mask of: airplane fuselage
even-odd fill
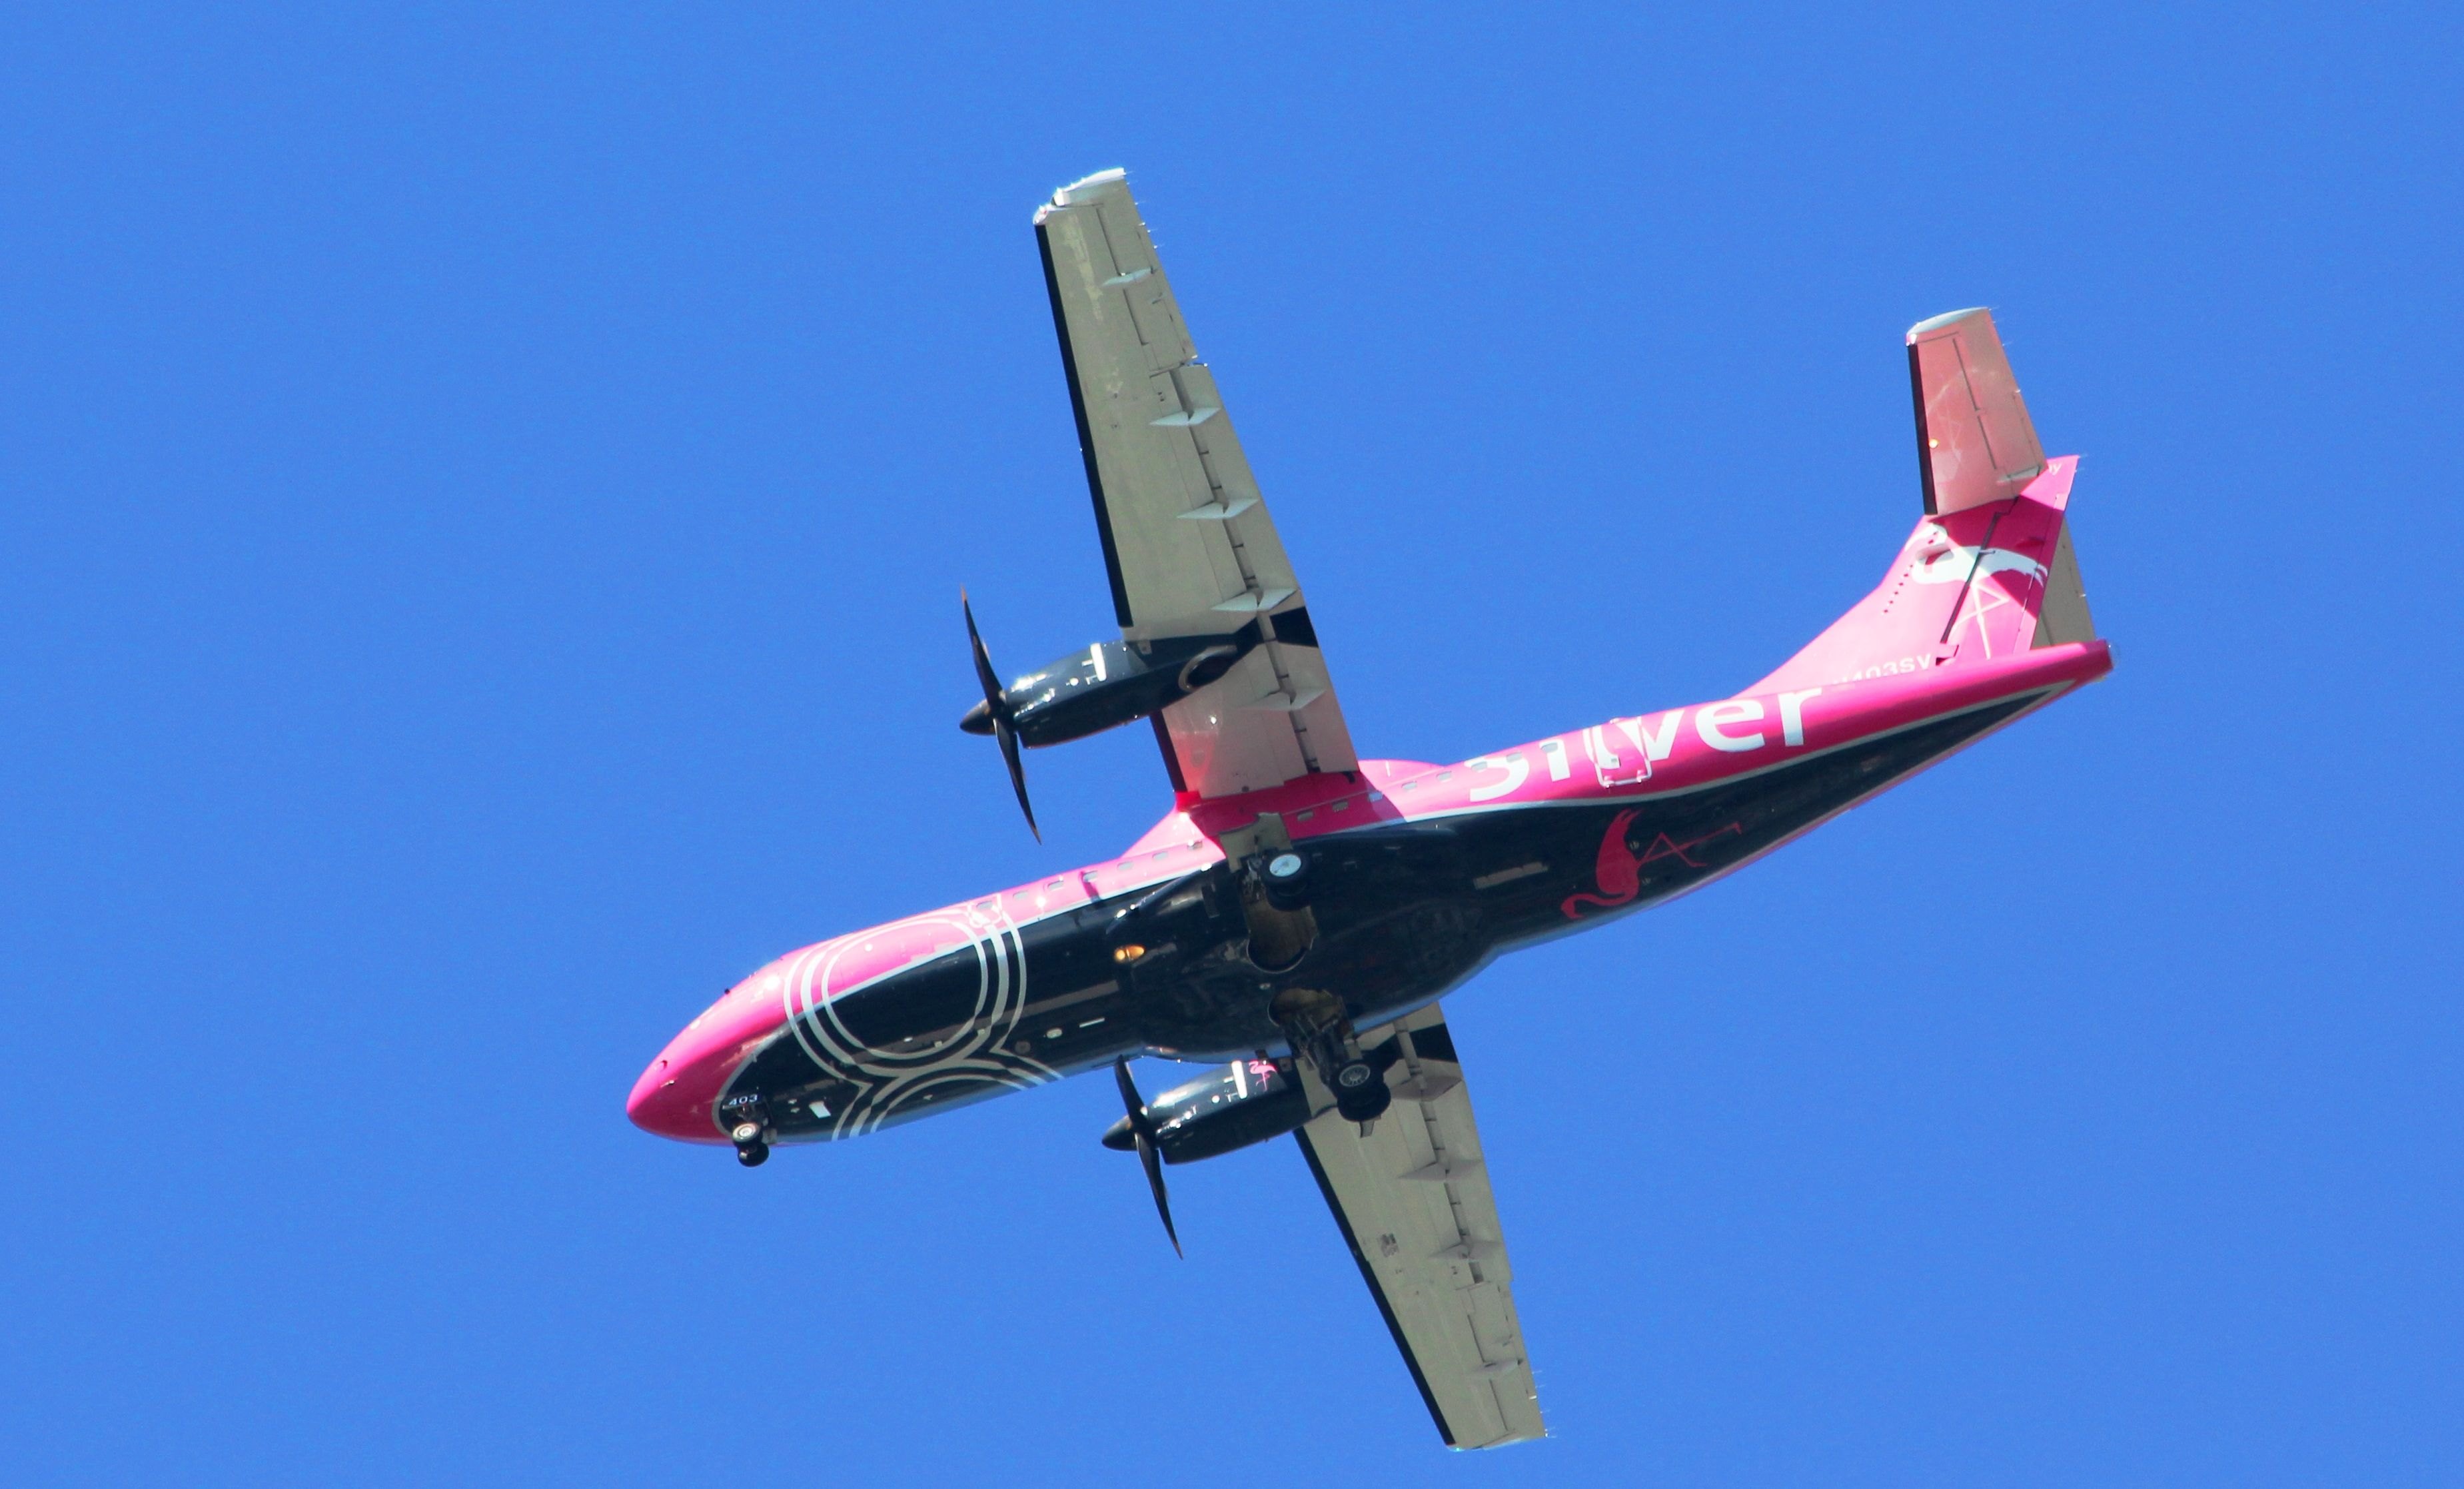
[[[1364,1029],[1433,1001],[1504,952],[1666,901],[1736,868],[2110,668],[2106,646],[2094,641],[2035,649],[1997,662],[1736,698],[1611,722],[1449,766],[1383,760],[1230,799],[1185,799],[1123,857],[800,949],[746,977],[677,1037],[638,1082],[627,1108],[645,1128],[686,1140],[724,1143],[727,1104],[758,1096],[774,1143],[836,1139],[1140,1055],[1220,1061],[1286,1047],[1274,1012],[1280,995],[1333,996]],[[1237,869],[1253,853],[1288,848],[1308,863],[1306,905],[1294,911],[1265,906]]]

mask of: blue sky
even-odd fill
[[[893,19],[823,19],[806,8],[13,9],[0,26],[0,953],[11,996],[0,1033],[0,1450],[14,1483],[1141,1482],[1903,1485],[2436,1483],[2464,1477],[2464,1019],[2458,1019],[2455,552],[2459,24],[2445,7],[1198,10],[910,8]],[[1020,668],[1104,635],[1110,615],[1027,216],[1056,184],[1125,164],[1279,519],[1364,753],[1448,759],[1615,714],[1719,695],[1761,674],[1870,586],[1918,507],[1901,330],[1942,309],[1992,304],[2049,449],[2083,452],[2073,530],[2116,676],[1704,895],[1501,963],[1448,1003],[1476,1094],[1553,1441],[1482,1457],[1443,1455],[1296,1155],[1283,1143],[1175,1172],[1185,1262],[1162,1244],[1133,1164],[1095,1146],[1115,1098],[1082,1080],[747,1171],[625,1123],[632,1076],[720,986],[794,945],[1118,851],[1169,804],[1149,739],[1128,731],[1032,758],[1045,846],[1026,837],[991,750],[952,728],[972,689],[955,598],[969,585],[998,658]]]

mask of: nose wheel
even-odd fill
[[[731,1143],[735,1146],[738,1163],[747,1168],[759,1167],[767,1160],[769,1153],[765,1114],[760,1095],[749,1093],[733,1098],[721,1106],[721,1111],[730,1121],[728,1132]]]

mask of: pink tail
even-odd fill
[[[1908,335],[1927,509],[1879,588],[1749,692],[1837,684],[2011,655],[2030,647],[2092,639],[2094,631],[2064,521],[2078,456],[2043,458],[1989,315],[1980,309],[1921,322]]]

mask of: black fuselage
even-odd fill
[[[741,1067],[724,1094],[761,1097],[778,1142],[844,1136],[1143,1053],[1202,1061],[1286,1050],[1271,1006],[1287,989],[1331,993],[1364,1029],[1439,998],[1500,953],[1666,900],[1732,869],[1985,733],[2038,700],[2022,697],[1925,722],[1728,781],[1669,794],[1458,813],[1317,835],[1298,846],[1310,860],[1306,950],[1265,957],[1239,865],[1224,863],[1017,925],[997,949],[1023,1001],[1002,1044],[929,1081],[886,1081],[782,1032]],[[897,1057],[950,1046],[984,1015],[988,973],[983,947],[968,945],[834,996],[828,1009],[845,1044]]]

